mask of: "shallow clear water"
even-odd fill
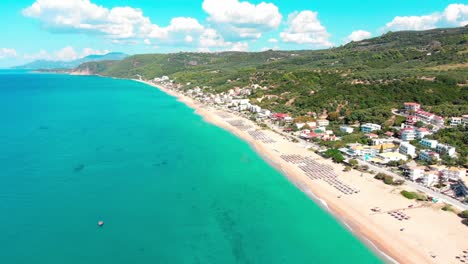
[[[206,123],[189,108],[154,88],[131,81],[102,78],[3,71],[0,75],[0,253],[1,263],[101,263],[375,263],[382,262],[350,233],[264,161],[244,142],[224,130]],[[104,228],[96,227],[99,220],[105,220]]]

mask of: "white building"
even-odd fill
[[[400,153],[404,155],[408,155],[414,158],[416,155],[416,147],[406,142],[404,142],[400,144],[399,153]]]
[[[375,139],[371,139],[371,142],[373,146],[385,144],[393,143],[393,139],[389,138],[373,138]]]
[[[403,129],[402,129],[400,133],[401,133],[401,139],[404,141],[410,141],[415,140],[416,136],[415,130],[411,128],[405,128]]]
[[[384,153],[379,153],[376,157],[384,161],[384,163],[387,163],[393,161],[398,161],[402,160],[405,161],[408,159],[406,155],[403,155],[397,152],[388,152]]]
[[[271,113],[272,112],[266,109],[261,109],[258,114],[259,116],[259,117],[263,118],[267,118],[270,117]]]
[[[450,126],[457,126],[463,124],[463,118],[461,117],[451,117],[450,122]]]
[[[255,113],[259,113],[261,111],[261,107],[256,105],[251,105],[250,108],[250,112]]]
[[[377,124],[368,123],[364,123],[366,124],[361,125],[361,131],[365,133],[370,133],[374,131],[381,130],[381,126]]]
[[[423,177],[424,175],[424,167],[409,167],[407,171],[409,179],[413,181],[417,181],[416,180]]]
[[[465,178],[466,173],[466,169],[462,168],[450,167],[452,168],[447,168],[443,170],[442,171],[442,176],[443,178],[448,180],[457,181],[463,179],[464,176]]]
[[[453,157],[455,155],[456,149],[454,147],[444,144],[439,143],[436,147],[436,151],[440,154],[447,154],[451,157]]]
[[[348,133],[349,134],[354,132],[354,128],[349,126],[340,126],[340,131],[344,133]]]
[[[325,127],[329,125],[329,120],[325,119],[319,119],[318,121],[317,119],[317,124],[318,126],[322,126]]]
[[[411,102],[406,102],[408,103],[404,103],[405,111],[408,112],[415,112],[420,110],[421,109],[421,105],[419,103]]]
[[[419,159],[424,161],[429,162],[433,160],[439,160],[440,158],[439,154],[433,151],[427,150],[421,150],[419,154]]]
[[[427,128],[418,128],[418,130],[417,128],[415,132],[416,134],[416,138],[421,139],[428,135],[432,134],[431,133]]]
[[[437,147],[438,143],[438,141],[436,140],[422,139],[420,142],[421,145],[428,148],[435,149]]]
[[[422,183],[427,187],[429,187],[437,183],[439,178],[438,175],[435,174],[430,172],[425,172],[423,176],[423,180]]]

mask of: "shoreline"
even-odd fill
[[[451,215],[429,206],[418,207],[418,217],[427,221],[426,226],[438,226],[438,237],[442,239],[457,233],[452,246],[457,246],[456,249],[446,250],[447,243],[443,245],[433,244],[434,237],[428,232],[422,228],[418,228],[419,223],[412,223],[411,228],[417,229],[417,238],[411,236],[402,238],[400,226],[395,227],[394,219],[383,219],[387,214],[378,215],[382,219],[373,219],[368,212],[370,207],[369,203],[373,195],[380,195],[384,190],[386,198],[381,202],[385,206],[400,208],[404,205],[415,203],[402,197],[399,193],[394,193],[394,187],[389,187],[373,179],[363,178],[357,171],[343,172],[341,164],[335,164],[328,160],[285,139],[280,135],[268,130],[260,130],[277,140],[282,140],[283,146],[277,146],[283,148],[281,153],[275,148],[256,139],[251,135],[230,124],[215,113],[223,112],[251,125],[257,130],[261,129],[253,122],[224,110],[206,106],[185,95],[163,86],[140,80],[133,80],[156,88],[173,97],[193,110],[207,122],[217,126],[229,132],[248,143],[263,159],[281,173],[292,184],[306,195],[315,203],[334,217],[342,226],[348,230],[364,244],[385,263],[458,263],[455,258],[456,252],[468,249],[468,244],[464,238],[468,236],[468,230],[461,223],[456,215]],[[286,151],[290,154],[300,153],[307,157],[312,156],[321,164],[332,166],[339,174],[341,180],[353,181],[360,180],[363,187],[372,191],[372,195],[368,195],[360,200],[350,199],[343,199],[327,186],[317,184],[297,167],[283,160],[280,155]],[[406,224],[403,229],[409,228],[411,224]],[[386,227],[388,223],[392,228]],[[435,213],[440,217],[434,217]]]

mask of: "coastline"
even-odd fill
[[[154,87],[173,97],[191,108],[207,122],[215,125],[233,134],[246,142],[265,160],[272,166],[283,174],[288,180],[330,214],[364,243],[386,263],[457,263],[455,257],[460,251],[468,249],[468,243],[464,238],[468,236],[468,231],[460,222],[457,216],[430,206],[424,206],[408,212],[412,218],[424,219],[425,223],[421,227],[416,219],[403,224],[393,219],[386,213],[378,214],[370,214],[370,207],[377,206],[387,209],[404,208],[416,202],[408,200],[395,191],[395,187],[389,187],[373,179],[371,175],[361,176],[357,171],[343,172],[343,166],[327,160],[271,131],[267,130],[261,130],[278,143],[272,144],[267,144],[256,139],[251,135],[232,125],[218,114],[222,112],[227,115],[231,115],[257,129],[261,129],[251,121],[241,117],[232,115],[226,111],[205,106],[186,96],[163,86],[140,80],[134,80]],[[359,186],[363,192],[347,199],[343,198],[330,186],[313,180],[309,177],[295,165],[287,162],[281,158],[281,154],[300,154],[304,156],[311,157],[320,164],[332,166],[343,182]],[[448,242],[442,244],[436,239],[452,239],[452,248],[447,251]],[[376,195],[381,196],[375,202],[369,199]],[[429,227],[437,227],[431,230],[423,230]]]

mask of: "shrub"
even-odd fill
[[[393,184],[393,185],[400,186],[398,185],[403,185],[405,181],[403,180],[395,180]]]
[[[454,210],[451,205],[446,205],[448,204],[444,205],[441,209],[441,210],[451,212],[455,211]]]
[[[394,183],[393,177],[391,176],[386,175],[384,178],[384,180],[383,180],[385,184],[389,185],[393,185]]]
[[[459,216],[463,218],[468,218],[468,210],[463,210],[465,211],[460,212]]]
[[[386,175],[382,173],[378,173],[374,178],[378,180],[383,180],[384,179]]]
[[[405,198],[410,199],[416,199],[418,195],[416,193],[407,191],[405,190],[404,190],[400,192]]]
[[[352,168],[350,166],[346,166],[344,169],[345,172],[347,172],[351,170]]]

